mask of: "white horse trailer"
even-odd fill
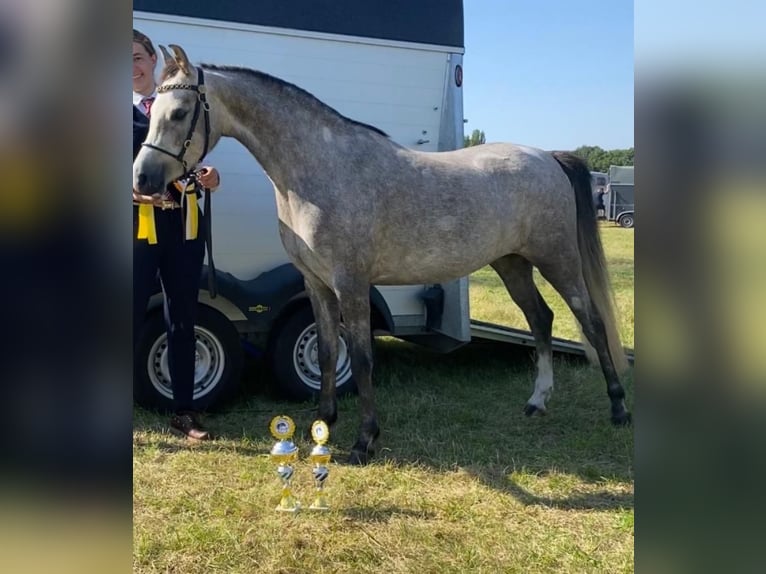
[[[182,44],[192,61],[248,67],[270,73],[303,88],[348,117],[379,127],[402,145],[425,151],[451,150],[463,146],[462,70],[463,22],[462,0],[394,0],[382,3],[335,0],[269,2],[133,0],[133,26],[150,37],[157,45]],[[198,408],[210,408],[238,390],[245,348],[265,352],[280,388],[292,399],[307,399],[318,393],[320,381],[314,320],[300,273],[291,265],[279,240],[275,199],[271,182],[250,153],[233,139],[223,139],[205,161],[220,170],[222,183],[212,202],[213,258],[217,271],[217,297],[209,296],[206,270],[201,282],[194,397]],[[447,352],[472,340],[468,301],[468,278],[446,284],[372,287],[371,296],[375,334],[389,334]],[[171,395],[160,293],[151,302],[145,330],[136,357],[135,384],[147,406],[168,407]],[[354,389],[349,357],[343,341],[338,362],[338,393]]]

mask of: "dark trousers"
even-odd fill
[[[198,217],[199,225],[197,238],[189,241],[184,238],[184,214],[182,209],[164,210],[154,208],[158,244],[151,245],[145,240],[134,239],[133,267],[133,343],[136,350],[149,299],[157,290],[158,275],[164,296],[164,312],[168,343],[169,368],[173,393],[173,407],[175,411],[193,410],[193,398],[195,362],[195,347],[194,326],[196,318],[198,292],[204,255],[204,222],[200,212]],[[134,238],[137,230],[137,208],[134,208]]]

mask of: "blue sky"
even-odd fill
[[[633,41],[633,1],[626,0],[464,0],[465,47],[463,97],[466,136],[474,129],[484,130],[488,142],[505,141],[548,149],[573,149],[581,145],[597,145],[605,149],[633,147],[633,78],[634,64]]]

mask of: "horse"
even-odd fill
[[[223,137],[234,137],[252,153],[273,183],[278,213],[280,238],[291,261],[302,274],[317,324],[321,385],[317,416],[331,426],[337,421],[335,376],[341,315],[347,331],[352,370],[356,381],[361,412],[358,437],[348,456],[351,464],[365,464],[373,457],[380,432],[372,386],[373,363],[369,292],[371,285],[430,284],[455,280],[489,264],[499,274],[511,298],[521,307],[535,340],[537,370],[533,393],[524,407],[525,414],[544,413],[553,385],[551,337],[553,314],[533,282],[533,266],[558,291],[573,313],[605,376],[613,424],[624,425],[632,422],[619,376],[629,366],[616,327],[613,297],[592,199],[591,176],[587,164],[571,153],[542,150],[520,145],[495,143],[442,152],[417,152],[395,143],[382,130],[344,116],[303,89],[271,75],[251,69],[209,64],[192,65],[182,47],[170,44],[171,53],[161,45],[165,60],[147,137],[133,165],[133,188],[146,195],[161,192],[168,182],[183,176]]]

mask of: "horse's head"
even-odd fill
[[[152,105],[148,135],[133,165],[133,187],[144,195],[162,192],[168,183],[188,173],[208,152],[211,142],[209,107],[202,70],[193,66],[189,61],[183,49],[176,45],[170,45],[172,55],[164,46],[160,46],[165,62],[155,101]]]

